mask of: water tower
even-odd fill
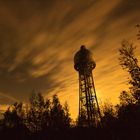
[[[99,120],[100,118],[100,112],[97,98],[96,93],[94,82],[93,78],[92,71],[95,67],[96,65],[92,57],[92,56],[91,52],[87,49],[86,48],[85,46],[81,46],[80,50],[75,54],[74,59],[74,67],[77,72],[78,70],[79,76],[79,123],[81,126],[85,126],[89,127],[95,125],[96,125],[98,119]]]

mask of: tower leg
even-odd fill
[[[79,73],[79,121],[81,121],[82,122],[78,122],[83,126],[85,126],[89,127],[94,126],[96,125],[98,120],[99,120],[101,116],[98,102],[96,94],[95,85],[94,87],[94,82],[92,74],[92,72],[89,73],[89,72],[84,71],[83,73]]]

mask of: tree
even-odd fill
[[[121,65],[123,69],[128,70],[126,71],[130,74],[130,78],[131,78],[129,82],[129,83],[131,86],[130,88],[132,93],[134,97],[137,97],[134,99],[139,100],[140,98],[140,68],[138,64],[138,60],[135,55],[135,52],[134,52],[136,48],[133,43],[129,43],[128,41],[124,41],[123,43],[122,41],[122,46],[119,50],[120,54],[120,59],[119,57],[120,62],[120,66]],[[136,101],[139,102],[140,102],[140,101]]]
[[[105,102],[103,108],[102,107],[103,114],[101,122],[103,126],[103,127],[108,128],[112,128],[116,120],[116,112],[114,107],[111,103],[107,102]]]
[[[45,99],[47,100],[44,102],[44,110],[42,116],[43,114],[42,119],[43,122],[42,127],[43,129],[47,129],[50,128],[50,123],[51,125],[50,121],[51,121],[50,115],[51,107],[51,103],[49,99]]]
[[[122,41],[122,46],[119,51],[120,53],[120,58],[119,58],[122,68],[128,72],[130,76],[129,85],[130,83],[130,90],[129,92],[123,91],[120,95],[120,104],[118,110],[118,115],[117,115],[119,127],[125,130],[124,132],[123,130],[123,134],[125,131],[126,135],[131,132],[134,135],[139,133],[136,131],[140,129],[140,120],[139,122],[140,114],[140,68],[138,62],[138,60],[135,55],[135,50],[136,48],[133,43],[127,42],[129,41],[124,41],[123,43]],[[125,129],[126,128],[128,129]]]
[[[69,108],[68,103],[66,101],[64,105],[64,110],[65,118],[64,119],[65,127],[69,128],[70,126],[71,121],[72,121],[70,117]]]
[[[129,93],[125,91],[122,91],[120,94],[119,98],[120,100],[120,105],[126,106],[130,104],[134,104],[135,101],[133,96]]]
[[[42,129],[43,124],[44,126],[44,120],[43,116],[44,114],[44,110],[45,104],[43,96],[42,97],[41,93],[39,93],[33,92],[30,98],[30,108],[27,114],[27,119],[26,124],[29,129],[33,132],[41,131]]]
[[[18,102],[15,103],[7,109],[5,113],[4,114],[4,118],[3,123],[4,121],[4,126],[7,128],[13,128],[18,127],[24,125],[23,122],[23,117],[22,119],[23,114],[22,107],[22,103],[16,103]]]
[[[64,109],[63,107],[60,103],[59,99],[56,94],[55,96],[54,94],[51,106],[51,113],[50,111],[51,119],[51,128],[53,129],[57,129],[55,130],[59,129],[68,128],[70,125],[70,120],[68,106],[66,103]]]

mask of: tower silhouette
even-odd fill
[[[96,65],[93,59],[92,60],[92,55],[90,51],[84,46],[82,45],[79,51],[75,54],[74,59],[74,66],[75,70],[79,72],[79,125],[83,126],[90,127],[97,124],[97,123],[101,116],[100,113],[98,101],[97,99],[95,87],[93,78],[92,71],[94,69]]]

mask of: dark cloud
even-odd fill
[[[117,18],[124,17],[122,16],[128,15],[132,13],[137,14],[137,12],[140,12],[140,1],[136,0],[131,1],[133,0],[129,0],[125,1],[127,0],[122,0],[114,10],[112,13],[112,18],[116,19]]]

